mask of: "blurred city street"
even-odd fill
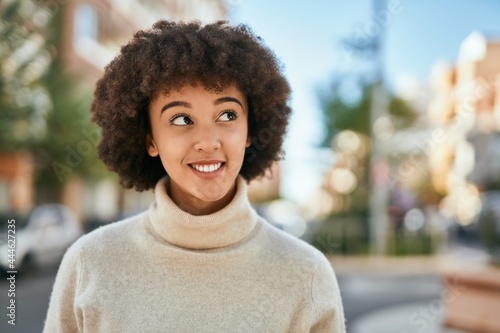
[[[466,331],[445,327],[443,321],[446,310],[442,301],[444,288],[442,273],[448,270],[459,267],[466,266],[480,268],[483,264],[481,254],[477,251],[462,247],[456,247],[453,253],[436,257],[390,258],[386,257],[356,258],[334,257],[331,260],[338,276],[347,322],[347,333],[466,333]],[[460,258],[465,260],[460,264]],[[460,286],[456,294],[460,293]]]
[[[176,21],[200,20],[203,24],[226,19],[230,25],[247,25],[276,56],[293,93],[288,106],[293,111],[282,146],[283,153],[266,171],[267,176],[250,181],[247,197],[259,215],[278,228],[314,246],[329,258],[339,281],[349,333],[500,333],[500,92],[500,1],[483,0],[443,1],[380,0],[340,1],[191,0],[87,0],[59,1],[12,0],[0,2],[0,250],[0,268],[3,272],[18,267],[21,274],[15,278],[15,296],[8,296],[11,283],[3,275],[0,281],[0,308],[5,310],[15,298],[16,326],[9,325],[5,312],[0,314],[0,333],[34,333],[42,330],[58,264],[65,250],[82,234],[148,209],[155,195],[151,192],[122,187],[116,174],[105,166],[98,153],[103,129],[90,118],[97,83],[107,65],[131,36],[161,19]],[[266,144],[253,147],[255,139],[273,129],[274,119],[257,134],[249,134],[250,149],[265,149]],[[152,97],[138,93],[122,95],[150,103]],[[251,106],[252,91],[241,91]],[[135,117],[147,111],[142,105]]]
[[[337,273],[344,303],[349,333],[361,333],[365,332],[378,333],[389,333],[391,327],[398,327],[397,324],[404,324],[408,317],[406,312],[397,312],[405,309],[400,306],[408,306],[412,310],[417,305],[426,304],[439,296],[441,289],[441,280],[436,274],[427,273],[423,274],[406,274],[396,273],[364,272],[358,275],[348,269],[344,272]],[[55,275],[55,269],[38,272],[19,278],[17,286],[17,298],[18,314],[15,327],[9,326],[4,318],[0,324],[0,332],[40,333],[42,328],[46,313],[50,293]],[[0,284],[0,291],[2,295],[7,294],[8,283],[3,279]],[[378,313],[385,309],[391,314],[380,319]],[[2,298],[1,308],[7,307],[6,299]],[[381,323],[385,324],[380,331],[374,328]],[[436,322],[430,324],[437,327],[440,318],[436,318]],[[407,333],[414,332],[407,329],[412,327],[406,322]],[[370,318],[374,315],[378,316],[374,320]],[[367,327],[374,327],[366,332]],[[422,331],[427,333],[437,331]],[[347,259],[344,264],[348,265]]]
[[[478,252],[467,248],[456,248],[453,254],[436,257],[395,258],[383,257],[330,257],[339,281],[346,316],[348,333],[466,333],[463,331],[442,327],[444,308],[435,305],[442,298],[443,282],[440,274],[444,270],[466,264],[470,267],[481,266],[481,257]],[[40,333],[43,326],[50,294],[56,272],[55,268],[47,268],[19,277],[17,284],[17,298],[18,314],[15,327],[8,325],[5,319],[0,322],[0,332]],[[3,278],[0,284],[0,294],[7,294],[8,283]],[[7,306],[6,299],[2,298],[1,308]],[[460,258],[466,261],[460,264]]]

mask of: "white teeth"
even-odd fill
[[[192,164],[192,167],[201,172],[213,172],[217,170],[221,167],[222,163],[216,163],[218,164],[206,165],[198,165]]]

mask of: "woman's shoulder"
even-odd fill
[[[82,251],[101,251],[105,249],[109,249],[118,247],[124,243],[129,242],[131,238],[137,237],[141,234],[138,229],[141,225],[141,222],[146,212],[142,212],[138,214],[97,228],[79,238],[72,246],[78,248]]]
[[[261,221],[263,225],[262,231],[265,241],[265,246],[269,252],[274,254],[280,261],[288,261],[297,263],[302,262],[309,263],[313,266],[316,266],[325,262],[325,257],[323,253],[305,241],[277,228],[265,220],[263,218]]]

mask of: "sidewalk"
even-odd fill
[[[348,332],[351,333],[467,333],[467,332],[450,328],[443,327],[441,324],[443,311],[433,311],[435,308],[433,303],[411,303],[395,307],[388,308],[373,312],[351,323],[348,323]]]
[[[355,274],[394,275],[425,275],[432,274],[439,275],[446,271],[458,269],[471,270],[480,269],[486,266],[489,258],[484,252],[464,247],[455,247],[447,253],[429,256],[408,256],[404,257],[386,256],[327,256],[337,274]]]
[[[406,275],[439,274],[445,270],[456,265],[454,258],[450,256],[440,255],[442,256],[418,256],[400,257],[378,256],[327,256],[337,274],[345,275],[356,274],[385,275]]]
[[[350,313],[352,320],[347,322],[347,333],[469,333],[461,330],[444,327],[442,323],[446,308],[441,300],[442,287],[440,282],[444,272],[456,270],[478,270],[485,267],[488,258],[481,252],[464,248],[455,248],[447,253],[433,256],[394,257],[382,256],[332,256],[328,257],[341,283],[341,289],[346,315]]]

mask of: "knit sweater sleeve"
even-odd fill
[[[314,313],[313,324],[310,332],[315,333],[346,333],[343,308],[338,284],[332,267],[329,261],[322,254],[319,264],[314,273],[312,281],[312,298],[314,306]]]
[[[70,247],[65,254],[59,268],[50,299],[48,311],[43,332],[48,333],[81,332],[81,324],[82,322],[75,304],[76,297],[79,284],[79,278],[81,271],[81,257],[79,248],[76,242]]]

